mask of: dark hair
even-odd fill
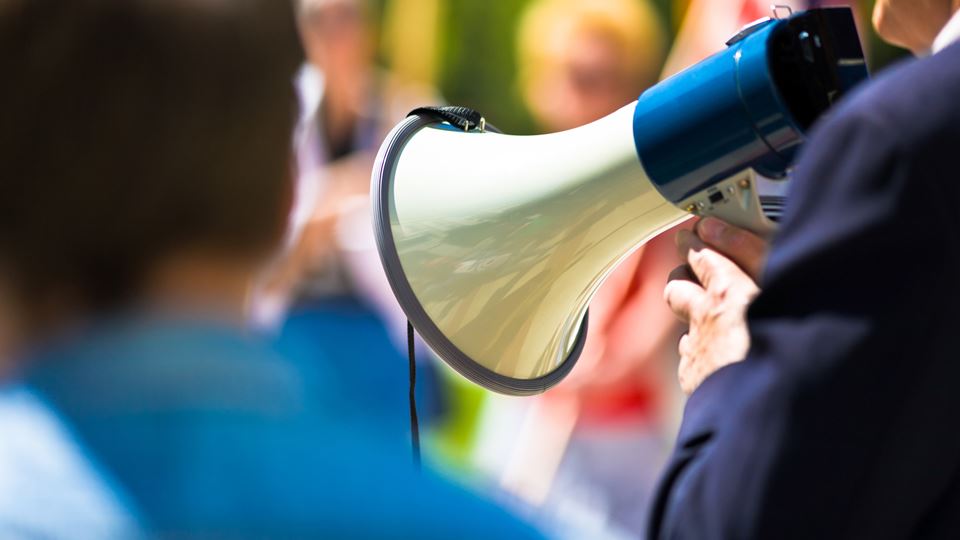
[[[16,285],[30,294],[66,288],[89,304],[115,304],[129,300],[152,265],[163,256],[184,248],[212,249],[233,255],[264,253],[280,240],[291,198],[290,139],[297,112],[292,79],[302,59],[291,3],[279,0],[0,0],[0,255],[14,271]]]

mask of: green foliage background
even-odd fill
[[[479,110],[493,123],[506,132],[521,134],[534,133],[535,127],[521,100],[515,78],[515,35],[518,22],[524,10],[532,0],[441,0],[441,18],[439,31],[438,86],[449,103],[468,106]],[[862,28],[870,55],[872,70],[877,71],[906,53],[881,41],[867,24]],[[653,0],[664,23],[670,27],[672,36],[683,15],[678,7],[683,3],[672,0]],[[870,15],[874,0],[852,0],[861,6],[863,14]],[[381,6],[396,0],[378,0]]]
[[[490,121],[506,132],[526,135],[535,131],[533,123],[522,102],[515,78],[516,68],[516,32],[519,19],[531,0],[446,0],[446,16],[443,25],[439,75],[439,86],[449,102],[469,106],[483,112]],[[672,0],[654,0],[665,23],[672,20]]]

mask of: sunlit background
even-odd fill
[[[375,3],[380,33],[379,59],[382,64],[391,66],[398,75],[438,87],[446,101],[473,107],[481,111],[505,131],[513,133],[535,133],[537,127],[523,101],[518,83],[516,44],[520,21],[526,9],[537,2],[530,0],[499,0],[492,2],[445,0],[383,0]],[[837,5],[853,5],[860,11],[860,32],[864,36],[871,68],[876,71],[906,53],[880,41],[869,22],[873,0],[862,0],[858,2],[832,2]],[[663,27],[668,47],[675,40],[691,0],[650,0]],[[712,0],[719,10],[728,5],[732,12],[740,2]],[[711,22],[703,20],[697,23],[706,26]],[[768,1],[761,4],[774,4],[778,2]]]

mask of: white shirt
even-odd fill
[[[931,51],[935,54],[946,48],[960,39],[960,11],[957,11],[944,27],[934,41]]]

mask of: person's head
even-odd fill
[[[522,18],[518,36],[518,60],[521,88],[525,102],[542,127],[551,130],[561,130],[576,127],[600,118],[635,99],[646,87],[655,82],[663,61],[664,47],[664,34],[659,18],[648,0],[536,0]]]
[[[877,0],[874,8],[873,23],[879,35],[888,42],[908,49],[918,54],[929,50],[935,38],[954,14],[960,9],[960,0]]]
[[[370,68],[374,54],[374,38],[370,12],[366,0],[297,0],[299,24],[307,57],[310,63],[325,73],[329,79],[349,78],[355,72],[363,73]]]
[[[297,114],[292,79],[302,60],[291,4],[277,0],[0,0],[0,184],[0,260],[7,271],[3,277],[17,294],[20,315],[32,324],[58,316],[66,308],[83,313],[125,308],[140,300],[163,269],[206,268],[205,279],[214,284],[220,267],[228,274],[252,273],[275,253],[286,227],[291,196],[291,135]]]

